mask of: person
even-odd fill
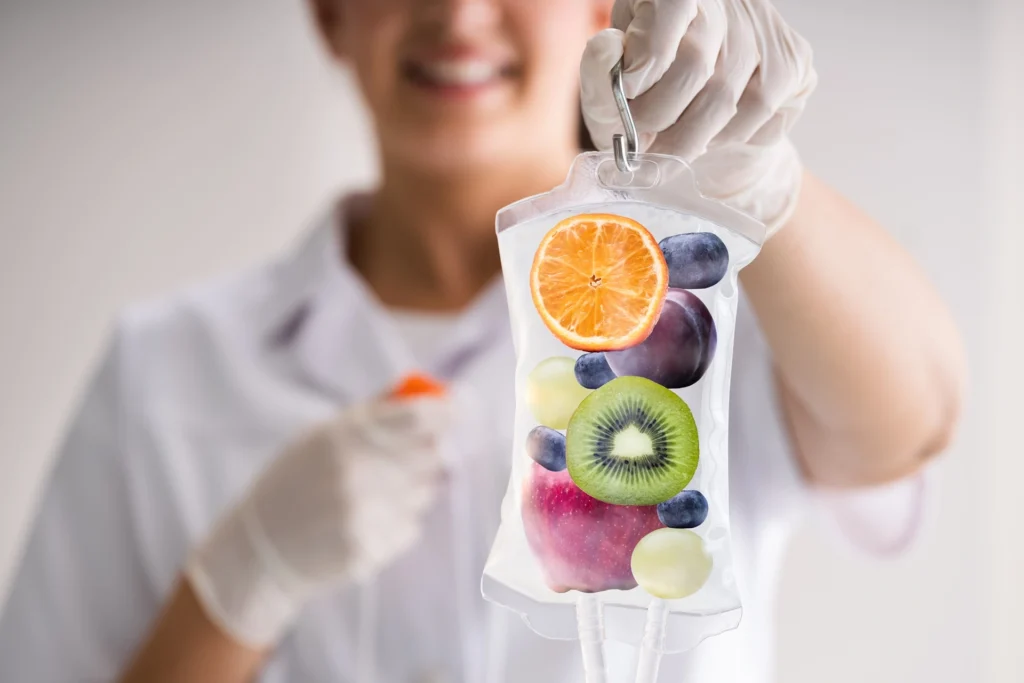
[[[663,662],[661,680],[760,683],[771,680],[773,592],[787,538],[802,517],[828,518],[868,553],[896,551],[911,537],[920,511],[922,469],[955,433],[964,381],[964,357],[949,313],[910,258],[879,226],[805,169],[788,135],[816,85],[810,47],[764,0],[312,0],[316,25],[333,58],[353,69],[375,125],[382,172],[373,193],[345,196],[326,210],[297,248],[271,262],[124,313],[62,446],[0,622],[0,681],[240,682],[245,681],[580,681],[578,645],[542,639],[511,615],[497,637],[459,621],[457,557],[469,558],[478,580],[508,475],[514,360],[493,224],[496,209],[561,183],[585,133],[605,150],[618,123],[607,74],[618,59],[645,150],[679,155],[694,164],[702,191],[760,219],[771,234],[758,258],[744,270],[732,385],[730,504],[744,617],[741,627]],[[448,515],[451,467],[465,468],[471,482],[472,533],[456,538]],[[401,377],[417,369],[447,380],[448,398],[382,399]],[[629,647],[608,644],[609,667],[628,666]],[[470,624],[490,609],[476,594]]]

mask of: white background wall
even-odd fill
[[[250,263],[284,246],[337,188],[368,182],[374,173],[369,130],[346,81],[322,60],[298,1],[4,0],[0,2],[0,392],[0,588],[4,584],[53,448],[115,310],[130,301],[155,295],[224,269]],[[878,564],[846,553],[809,528],[793,546],[780,597],[781,681],[788,683],[1024,681],[1013,618],[1019,605],[1020,505],[1014,490],[1013,405],[1020,405],[1012,385],[997,385],[1013,356],[1013,328],[992,313],[1021,307],[1011,288],[995,303],[981,297],[991,281],[1020,287],[1011,258],[1021,239],[997,228],[1022,217],[1015,202],[1024,178],[1006,135],[1024,115],[1024,102],[1007,88],[1024,72],[1024,56],[1016,38],[1024,28],[1019,0],[989,0],[988,4],[946,0],[779,0],[778,5],[814,45],[822,83],[796,135],[809,166],[882,221],[919,258],[953,308],[967,335],[975,382],[960,439],[943,464],[944,490],[918,546],[906,558]],[[1000,8],[1002,15],[979,13],[981,7]]]

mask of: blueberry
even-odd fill
[[[566,470],[566,445],[565,436],[559,431],[543,426],[537,426],[529,432],[526,443],[526,449],[531,458],[546,469],[555,472]]]
[[[575,366],[575,376],[580,385],[588,389],[595,389],[599,388],[617,376],[611,369],[603,352],[582,354],[577,360]]]
[[[662,523],[669,527],[682,529],[696,527],[704,522],[708,514],[708,502],[704,495],[695,490],[684,490],[672,498],[657,505],[657,514]]]
[[[669,286],[674,288],[689,289],[699,289],[713,286],[723,278],[727,270],[729,259],[728,250],[720,238],[712,233],[686,233],[665,238],[659,244],[666,259],[669,271]]]

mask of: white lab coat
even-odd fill
[[[309,425],[330,418],[341,405],[378,395],[417,364],[392,319],[340,257],[345,202],[321,219],[295,251],[271,263],[124,313],[65,439],[0,621],[0,682],[51,683],[113,680],[142,638],[176,580],[187,552],[275,454]],[[476,628],[461,628],[453,604],[455,564],[446,493],[429,519],[423,542],[379,576],[373,592],[347,587],[311,602],[260,677],[262,683],[308,682],[356,683],[360,647],[369,647],[379,683],[460,680],[460,640],[484,653],[505,683],[581,682],[577,644],[544,640],[501,610],[499,647],[487,646],[485,603],[476,595]],[[787,537],[813,501],[800,477],[776,406],[767,348],[742,300],[732,380],[731,507],[737,575],[746,611],[740,629],[707,642],[691,654],[665,658],[661,680],[709,683],[767,683],[772,673],[772,595]],[[457,393],[476,405],[475,416],[456,440],[456,462],[472,483],[473,527],[462,548],[479,577],[496,525],[509,470],[513,401],[514,359],[503,290],[498,281],[455,322],[448,346],[426,370],[454,376]],[[613,683],[629,667],[631,652],[626,647],[609,646]],[[890,516],[879,533],[907,537],[911,515]]]

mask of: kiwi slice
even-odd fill
[[[623,376],[610,381],[585,398],[569,421],[566,436],[566,457],[569,474],[577,486],[592,497],[607,503],[622,505],[655,505],[671,498],[685,488],[695,473],[699,460],[699,443],[696,423],[688,405],[672,391],[648,379],[632,376]]]

